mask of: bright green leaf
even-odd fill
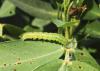
[[[99,70],[88,64],[83,62],[78,61],[74,61],[73,60],[72,65],[68,66],[69,70],[67,71],[99,71]]]
[[[61,27],[66,24],[66,23],[60,20],[56,19],[54,19],[53,22],[57,27]]]
[[[68,71],[67,65],[68,64],[64,63],[64,60],[62,64],[58,69],[58,71]]]
[[[76,50],[75,54],[75,58],[77,61],[84,62],[91,65],[92,66],[96,68],[99,68],[99,66],[95,60],[89,53],[86,49],[82,49],[84,50]]]
[[[7,17],[15,15],[15,10],[16,8],[14,4],[7,0],[5,0],[3,3],[2,7],[0,9],[0,18]]]
[[[59,60],[54,60],[43,65],[33,70],[34,71],[58,71],[58,68],[59,70],[61,63],[62,65],[62,60],[61,60],[57,59]]]
[[[37,18],[35,18],[32,22],[32,26],[34,26],[38,28],[42,31],[43,31],[43,27],[49,24],[51,22],[48,20]]]
[[[80,21],[73,18],[73,20],[72,18],[70,22],[64,22],[60,20],[56,19],[52,20],[53,23],[58,27],[65,27],[63,28],[73,26],[78,26]]]
[[[58,59],[59,59],[59,58],[63,53],[64,51],[62,45],[57,44],[48,42],[34,41],[15,41],[11,42],[6,42],[0,43],[0,71],[31,71],[39,67],[40,67],[45,64],[53,60]]]
[[[63,61],[59,60],[55,60],[51,62],[50,62],[39,67],[32,71],[99,71],[99,70],[86,63],[78,61],[72,61],[72,65],[64,65],[61,70],[60,67],[62,65]]]

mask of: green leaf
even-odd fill
[[[82,5],[84,1],[85,0],[74,0],[74,5],[78,6],[78,7],[82,6]]]
[[[95,19],[100,18],[100,9],[97,4],[96,4],[94,0],[89,1],[91,0],[86,0],[87,4],[87,12],[82,16],[84,16],[83,19],[90,20],[91,20]]]
[[[29,14],[34,17],[34,16],[40,18],[49,19],[49,20],[53,18],[56,18],[57,16],[57,11],[56,11],[52,8],[50,4],[40,0],[11,0],[11,2],[12,2],[19,8],[25,12]]]
[[[78,61],[74,61],[73,60],[72,65],[68,66],[68,70],[69,69],[68,71],[95,71],[99,71],[99,70],[92,66],[86,63]]]
[[[55,18],[52,22],[58,27],[61,27],[66,24],[66,23],[60,20],[56,19]]]
[[[34,41],[15,41],[11,42],[8,42],[0,43],[0,71],[31,71],[42,66],[47,63],[54,60],[59,59],[59,57],[63,54],[64,50],[62,46],[58,44],[48,42]]]
[[[74,53],[75,57],[75,58],[77,61],[84,62],[91,65],[92,66],[99,69],[99,66],[95,60],[89,53],[86,49],[78,50],[80,49],[76,50],[75,55]],[[88,70],[87,69],[87,71],[88,71]]]
[[[96,37],[100,38],[100,22],[97,20],[91,23],[89,23],[86,25],[85,32],[85,33],[89,35],[89,36]]]
[[[72,65],[66,65],[68,64],[64,65],[63,65],[62,69],[60,68],[61,64],[65,61],[59,60],[55,60],[51,62],[50,62],[39,67],[32,71],[97,71],[99,70],[86,63],[78,61],[72,61]]]
[[[40,32],[41,31],[38,27],[34,27],[30,25],[25,25],[27,26],[24,26],[23,30],[27,32]]]
[[[43,31],[43,27],[49,24],[51,22],[48,20],[37,18],[35,18],[32,22],[32,26],[38,27],[41,31]]]
[[[15,15],[15,9],[16,9],[15,5],[10,2],[11,1],[5,0],[4,1],[2,7],[0,9],[0,18],[7,17]]]
[[[69,71],[67,66],[69,65],[65,64],[67,63],[63,61],[62,65],[59,67],[58,71]]]
[[[58,71],[59,68],[62,63],[62,60],[58,59],[59,60],[54,60],[43,65],[33,70],[34,71]]]
[[[73,26],[78,26],[80,21],[73,18],[73,20],[72,18],[70,22],[64,22],[60,20],[56,19],[52,20],[53,23],[58,27],[65,27],[63,28]]]

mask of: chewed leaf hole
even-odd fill
[[[79,66],[79,69],[82,69],[82,66]]]
[[[13,71],[17,71],[15,68]]]
[[[4,64],[4,67],[8,66],[6,65],[8,64]]]
[[[12,14],[12,11],[8,12],[11,14]]]
[[[82,52],[79,54],[82,56],[85,54]]]
[[[20,58],[16,58],[18,59],[19,62],[20,60]]]
[[[19,64],[21,64],[21,62],[16,63]]]
[[[13,11],[8,12],[11,14],[12,14],[15,12]]]

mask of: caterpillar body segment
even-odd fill
[[[42,38],[42,40],[55,41],[64,45],[66,41],[64,37],[65,36],[60,35],[62,34],[52,33],[48,33],[44,32],[46,33],[40,32],[28,32],[21,35],[21,37],[22,40],[30,39],[37,40],[35,39],[41,40]]]

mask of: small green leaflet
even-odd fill
[[[64,22],[60,20],[56,19],[52,20],[52,22],[58,27],[64,27],[65,29],[65,27],[78,26],[80,21],[79,20],[73,19],[69,22]]]

